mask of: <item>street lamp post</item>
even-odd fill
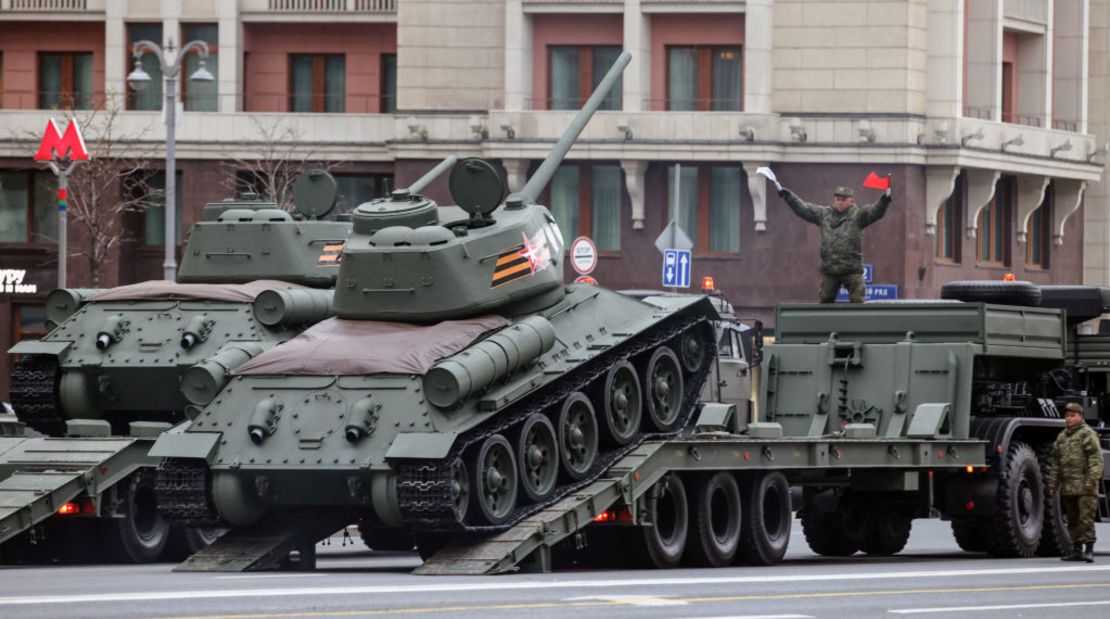
[[[132,52],[135,62],[133,71],[127,76],[127,82],[134,91],[141,92],[151,83],[151,76],[143,70],[140,59],[143,52],[151,52],[158,58],[163,75],[164,95],[164,113],[167,143],[166,150],[164,226],[165,240],[164,279],[171,281],[176,279],[176,197],[175,132],[177,93],[177,81],[182,61],[189,52],[197,52],[200,57],[199,67],[188,79],[199,82],[212,82],[215,78],[207,69],[208,45],[203,41],[197,40],[191,41],[182,46],[178,53],[174,54],[176,48],[171,37],[164,50],[153,41],[143,40],[133,43]]]

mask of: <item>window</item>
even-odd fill
[[[388,174],[335,174],[338,188],[334,215],[349,213],[359,205],[376,198],[389,195],[393,189],[393,176]]]
[[[695,251],[705,253],[732,253],[740,251],[740,219],[743,173],[739,166],[714,166],[682,165],[678,175],[677,193],[675,187],[676,177],[674,165],[667,168],[667,187],[669,212],[676,213],[676,221],[694,245]],[[676,210],[675,205],[676,192],[679,200]]]
[[[289,110],[295,112],[340,113],[345,111],[345,56],[330,54],[292,54],[290,58],[291,71],[290,97]]]
[[[4,108],[4,100],[3,77],[3,53],[4,52],[0,51],[0,109]]]
[[[144,52],[140,57],[140,65],[151,79],[148,85],[139,93],[127,87],[127,109],[136,110],[161,110],[163,97],[163,78],[160,61],[156,54],[149,52]],[[142,40],[147,40],[159,45],[163,44],[162,31],[162,26],[159,22],[149,24],[128,24],[129,40],[125,51],[127,59],[126,65],[128,74],[134,66],[134,59],[132,55],[133,44]]]
[[[600,250],[615,251],[620,249],[621,208],[623,175],[621,168],[615,164],[583,164],[562,164],[557,170],[550,185],[550,208],[563,236],[568,242],[579,236],[589,236]]]
[[[0,172],[0,243],[44,243],[56,241],[58,221],[55,198],[56,181],[54,175],[48,172]]]
[[[549,46],[549,81],[548,85],[549,99],[549,109],[579,109],[588,98],[620,54],[620,48],[616,46],[587,46],[583,47],[561,46]],[[622,105],[622,82],[619,78],[599,109],[604,110],[620,110]]]
[[[741,48],[737,46],[713,47],[687,46],[667,47],[667,110],[738,111],[742,109],[741,91],[742,75]]]
[[[1042,204],[1031,213],[1027,223],[1026,234],[1026,265],[1043,269],[1048,269],[1052,234],[1053,204],[1053,188],[1051,185],[1047,188]]]
[[[947,262],[957,263],[961,262],[961,223],[963,219],[964,184],[964,175],[962,171],[956,180],[953,193],[940,208],[938,212],[936,227],[937,233],[935,257],[939,260]]]
[[[1009,229],[1011,217],[1011,205],[1012,193],[1009,180],[1004,179],[999,182],[994,198],[979,212],[978,221],[977,261],[981,264],[992,265],[1006,265],[1010,264],[1009,245]]]
[[[39,52],[39,109],[92,109],[92,52]]]
[[[379,109],[384,113],[391,113],[396,111],[396,54],[382,54],[381,59],[382,68],[381,71],[381,85],[380,89],[381,97],[381,101]]]
[[[144,245],[165,245],[165,171],[158,171],[151,174],[145,180],[146,188],[142,188],[141,183],[136,185],[135,191],[147,191],[148,195],[143,212],[143,230],[142,239]],[[184,233],[182,224],[185,207],[183,201],[182,184],[182,173],[178,171],[176,175],[175,196],[176,234],[178,245],[183,241]]]
[[[13,343],[28,339],[39,339],[47,334],[47,314],[45,305],[18,304],[13,307],[15,316],[13,338]]]
[[[194,81],[189,79],[199,67],[201,58],[198,53],[191,52],[184,59],[185,66],[180,77],[185,111],[218,111],[218,26],[214,24],[185,24],[182,28],[181,42],[187,43],[196,40],[204,41],[208,45],[209,53],[205,66],[216,80],[209,82]]]

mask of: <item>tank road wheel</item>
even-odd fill
[[[451,491],[453,504],[453,508],[457,522],[464,522],[470,505],[470,482],[467,467],[461,458],[457,458],[452,466],[452,472]]]
[[[989,521],[979,518],[954,518],[951,522],[951,526],[955,540],[959,547],[966,552],[985,552],[987,548],[987,533],[989,526]]]
[[[1040,542],[1044,512],[1044,485],[1036,455],[1029,445],[1019,442],[1013,442],[1008,450],[1005,463],[1001,468],[997,496],[999,511],[992,517],[988,537],[988,552],[994,556],[1027,558],[1033,556]]]
[[[684,369],[690,373],[695,373],[700,370],[705,360],[706,354],[706,340],[701,336],[700,329],[691,329],[686,331],[679,336],[679,345],[678,349]]]
[[[107,542],[120,560],[136,563],[144,563],[156,561],[161,555],[169,539],[170,525],[157,510],[155,496],[155,470],[151,468],[138,471],[120,484],[119,501],[115,510],[124,517],[109,520],[106,524]]]
[[[602,426],[609,441],[617,445],[625,445],[632,441],[639,430],[642,412],[642,395],[639,379],[632,365],[626,361],[615,364],[608,372],[605,379],[603,397]]]
[[[697,566],[722,567],[731,564],[740,543],[742,516],[742,506],[740,490],[734,476],[728,472],[721,471],[698,479],[692,508],[693,525],[690,529],[687,544],[690,562]]]
[[[586,477],[595,462],[598,452],[598,432],[597,421],[593,406],[588,398],[582,392],[574,392],[563,403],[557,419],[557,428],[560,456],[563,471],[572,480],[580,480]]]
[[[535,502],[540,502],[550,496],[556,486],[559,471],[558,442],[554,426],[548,418],[541,413],[535,413],[525,420],[517,435],[516,446],[516,457],[518,462],[521,481],[521,488],[529,499]]]
[[[684,554],[689,528],[689,515],[687,497],[682,479],[676,474],[672,473],[662,478],[649,492],[645,507],[649,525],[625,529],[629,551],[638,558],[641,565],[661,569],[670,569],[678,566]]]
[[[1062,556],[1071,549],[1072,543],[1067,529],[1065,517],[1060,503],[1059,496],[1048,496],[1047,487],[1047,482],[1052,466],[1051,443],[1045,443],[1038,447],[1036,451],[1042,477],[1045,481],[1045,488],[1043,494],[1045,498],[1043,527],[1041,539],[1036,552],[1037,556],[1050,556],[1057,557]]]
[[[896,554],[902,550],[908,541],[912,527],[912,519],[906,512],[895,507],[879,507],[867,520],[866,534],[862,539],[861,550],[870,555],[887,556]]]
[[[656,349],[650,358],[644,370],[643,383],[646,393],[646,402],[647,422],[656,430],[662,432],[672,432],[679,424],[683,399],[683,381],[680,363],[676,354],[666,346]]]
[[[518,471],[512,448],[508,440],[501,435],[495,434],[487,438],[476,452],[470,467],[473,473],[472,487],[477,510],[482,520],[489,524],[496,525],[507,521],[515,506],[517,493]]]
[[[772,565],[781,562],[788,547],[792,522],[792,512],[789,486],[785,477],[780,471],[745,478],[741,483],[744,509],[742,521],[741,556],[744,562],[755,565]]]

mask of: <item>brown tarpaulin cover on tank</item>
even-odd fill
[[[257,280],[242,284],[202,284],[180,283],[164,280],[152,280],[110,289],[91,298],[92,301],[116,301],[139,300],[180,299],[208,300],[234,302],[253,302],[262,291],[273,289],[299,289],[305,286],[277,280]]]
[[[380,373],[393,373],[422,375],[439,360],[461,351],[485,333],[509,324],[505,318],[493,314],[462,320],[447,320],[431,326],[397,322],[331,319],[320,322],[292,339],[270,349],[237,368],[233,374],[344,375],[360,375]]]

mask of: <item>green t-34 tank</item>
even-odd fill
[[[659,296],[651,303],[594,286],[564,284],[564,241],[549,210],[534,202],[630,57],[624,53],[522,190],[504,199],[504,179],[493,165],[481,159],[461,159],[450,173],[451,195],[468,217],[442,221],[434,204],[418,196],[402,194],[357,208],[351,237],[343,249],[334,302],[335,315],[237,368],[227,386],[188,424],[162,436],[151,452],[165,458],[159,472],[159,508],[182,523],[245,526],[292,509],[349,510],[381,526],[409,528],[424,553],[446,535],[502,529],[588,483],[650,433],[675,433],[687,425],[713,360],[715,309],[705,296]]]

